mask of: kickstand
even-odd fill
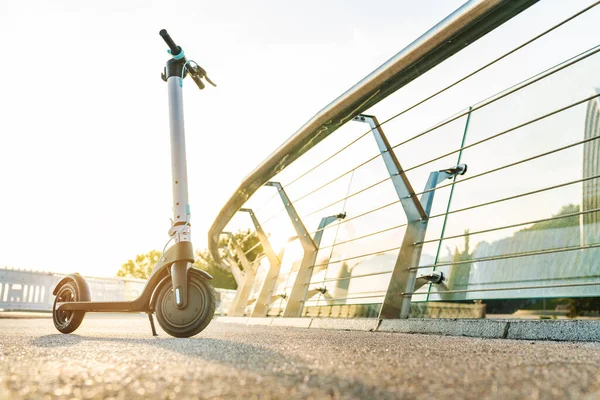
[[[153,318],[152,315],[152,313],[149,313],[147,314],[149,319],[152,331],[153,336],[158,336],[156,332],[156,331]]]

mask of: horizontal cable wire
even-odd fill
[[[256,244],[246,251],[243,253],[246,255],[255,249],[259,246],[263,245],[262,244],[259,240]]]
[[[550,76],[565,69],[570,66],[584,60],[600,51],[600,46],[597,45],[590,49],[575,56],[570,59],[550,68],[539,74],[525,80],[504,91],[494,95],[476,104],[472,108],[454,115],[453,117],[447,119],[442,122],[435,125],[418,134],[391,147],[393,149],[406,144],[435,130],[459,119],[467,115],[494,103],[499,100],[504,98],[529,86]]]
[[[529,251],[495,256],[476,258],[468,260],[462,261],[443,262],[435,264],[408,268],[410,270],[424,269],[445,266],[449,266],[491,261],[500,260],[540,255],[580,250],[586,250],[600,247],[600,243],[593,244],[580,246],[570,246],[558,248]]]
[[[523,197],[563,187],[569,186],[573,184],[581,183],[586,181],[600,178],[600,174],[593,176],[589,177],[566,182],[564,183],[551,186],[544,188],[531,191],[487,202],[451,211],[444,213],[437,214],[429,217],[429,219],[437,218],[446,215],[462,212],[481,207],[490,205]]]
[[[321,231],[323,231],[327,229],[335,227],[362,217],[393,205],[400,203],[400,200],[396,200],[394,201],[386,204],[363,213],[350,218],[346,218],[342,220],[335,224],[330,224],[321,229]],[[312,232],[309,234],[312,235],[318,231],[319,230]],[[406,224],[405,224],[401,226],[406,226]]]
[[[476,289],[458,290],[449,290],[430,292],[431,295],[439,294],[452,293],[459,293],[482,292],[498,291],[511,290],[519,290],[542,289],[549,288],[572,287],[595,286],[600,285],[600,281],[596,282],[570,283],[550,285],[528,286],[509,287],[495,288]],[[400,294],[407,296],[418,294],[426,294],[419,292],[408,292],[404,293],[395,293]]]
[[[464,150],[475,146],[516,130],[554,115],[591,100],[600,96],[600,94],[596,94],[546,114],[529,121],[508,129],[469,145],[462,147],[423,163],[403,170],[405,173],[430,163]],[[346,197],[337,200],[308,214],[308,216],[311,216],[334,205],[374,187],[392,178],[388,177],[360,190]],[[460,180],[462,181],[479,177],[477,175]],[[584,141],[572,144],[571,146],[575,146],[586,142]],[[427,191],[436,190],[445,186],[442,185]],[[595,140],[595,138],[588,138],[587,141]],[[563,150],[569,147],[567,147],[556,150],[557,151]],[[415,194],[417,195],[428,192],[426,191]]]
[[[595,140],[600,139],[600,136],[594,136],[547,152],[496,168],[453,182],[444,185],[440,185],[435,188],[416,193],[415,196],[432,191],[440,189],[483,176],[507,168],[570,148],[576,146]],[[550,190],[600,177],[600,175],[580,179],[562,184],[551,186],[533,191],[492,201],[461,209],[434,215],[429,217],[429,219],[464,211],[493,204]],[[322,230],[344,223],[398,203],[401,201],[397,200],[382,206],[350,218],[342,220],[336,224],[325,226]],[[600,95],[595,95],[588,98],[556,111],[555,112],[563,111],[568,108],[600,96]],[[389,179],[389,177],[384,180],[376,183],[375,185],[379,184]],[[327,208],[345,199],[341,200],[326,207]],[[318,231],[315,231],[310,234],[312,235]],[[308,214],[312,216],[315,212]],[[324,208],[316,211],[322,211]],[[405,224],[397,227],[405,226]],[[468,148],[468,145],[463,148]],[[545,116],[538,119],[544,118]]]
[[[409,269],[414,270],[445,266],[468,264],[476,262],[481,262],[507,259],[530,256],[547,254],[578,250],[583,250],[600,247],[600,243],[583,246],[573,246],[554,249],[549,249],[510,254],[490,257],[485,257],[462,261],[439,263],[433,265],[429,265],[414,267]],[[322,282],[329,282],[349,279],[370,276],[388,274],[394,271],[386,271],[384,272],[380,272],[355,276],[351,276],[346,278],[332,278],[324,280],[320,282],[311,282],[310,285],[320,284]],[[377,252],[364,254],[359,256],[351,257],[342,260],[338,260],[322,264],[317,264],[313,267],[321,266],[325,266],[330,264],[377,254],[381,254],[396,250],[397,250],[401,247],[394,248]],[[578,215],[582,213],[578,213],[573,215]]]
[[[376,298],[385,297],[386,294],[385,291],[382,291],[382,294],[377,295],[363,296],[350,297],[332,298],[330,299],[326,298],[322,298],[321,301],[327,302],[351,300],[370,298]],[[315,299],[310,299],[305,302],[316,302],[319,300]],[[346,305],[354,305],[352,304],[343,304]],[[325,306],[329,304],[324,304]]]
[[[540,289],[566,287],[575,287],[596,286],[600,285],[600,281],[596,282],[570,283],[550,285],[528,286],[509,287],[497,288],[474,289],[460,290],[452,290],[431,292],[431,296],[437,294],[439,295],[447,293],[458,293],[481,292],[512,290],[521,290]],[[386,297],[386,292],[379,295],[363,296],[351,297],[324,299],[324,301],[335,301],[352,300],[370,298],[375,298]],[[390,295],[398,295],[409,296],[422,294],[426,294],[426,292],[399,292],[395,293],[390,293]],[[317,300],[310,299],[306,302],[316,302]]]
[[[396,148],[438,128],[469,114],[513,93],[545,78],[567,67],[585,59],[594,54],[600,51],[600,46],[594,46],[595,51],[588,50],[589,54],[583,53],[570,59],[570,61],[565,62],[557,68],[553,67],[549,69],[550,73],[544,75],[544,73],[540,74],[535,78],[523,85],[507,91],[501,94],[491,98],[489,102],[474,106],[466,111],[413,137],[392,147],[392,149]],[[590,100],[599,96],[598,94],[587,98],[524,123],[486,139],[481,141],[481,143],[525,126]],[[330,181],[322,185],[297,199],[294,202],[301,200],[311,195],[360,167],[380,156],[382,154],[378,154],[365,162],[347,171]],[[442,185],[432,189],[414,194],[418,195],[439,189],[480,176],[481,174],[456,181],[450,184]],[[472,144],[440,157],[441,158],[473,146],[477,144]],[[425,164],[422,164],[409,169],[414,169]],[[331,205],[342,201],[345,199],[340,199]],[[487,173],[495,172],[492,170]],[[383,125],[383,122],[378,125]],[[507,165],[506,168],[512,165]],[[320,211],[318,210],[312,213]]]
[[[588,11],[599,4],[600,0],[576,13],[529,40],[525,42],[463,77],[449,85],[421,100],[384,121],[379,124],[381,126],[408,112],[443,93],[462,82],[470,78],[512,54],[525,47],[572,20]],[[369,130],[324,160],[308,170],[288,183],[284,188],[291,185],[331,159],[336,156],[371,132],[371,130]]]
[[[256,213],[257,213],[265,208],[267,204],[273,200],[274,198],[279,196],[278,190],[276,193],[275,193],[270,197],[260,206],[253,211]]]
[[[421,167],[428,164],[473,147],[504,135],[549,117],[560,113],[574,107],[591,100],[600,96],[600,93],[583,99],[561,108],[555,110],[536,118],[503,131],[468,145],[459,148],[414,166],[404,169],[405,173]]]
[[[393,230],[401,228],[406,226],[406,224],[401,224],[399,225],[398,225],[374,232],[357,237],[347,240],[339,242],[337,242],[331,245],[318,247],[320,251],[321,250],[334,247],[352,242],[366,238],[383,233]]]
[[[255,235],[255,231],[252,231],[252,229],[248,235],[247,235],[240,241],[238,243],[240,246],[245,242],[251,237],[254,235]]]
[[[316,264],[310,268],[312,268],[322,266],[327,266],[331,264],[338,263],[346,261],[373,255],[384,254],[388,252],[399,250],[401,246],[400,246],[388,249],[364,254],[333,261],[329,261],[326,263],[320,264]]]
[[[488,170],[478,174],[467,177],[463,179],[459,180],[430,189],[421,192],[415,193],[415,196],[441,189],[474,179],[496,172],[521,164],[556,153],[591,141],[600,139],[600,136],[597,136],[589,138],[567,145],[530,157],[511,163],[495,168]]]
[[[589,54],[584,52],[564,62],[564,65],[559,64],[550,68],[534,77],[531,81],[525,80],[509,89],[504,93],[494,95],[476,105],[470,110],[460,113],[449,119],[415,136],[392,147],[395,148],[407,143],[429,132],[469,114],[513,93],[582,60],[600,51],[599,45],[588,50]],[[568,18],[544,32],[519,46],[475,71],[469,74],[447,87],[426,98],[379,124],[381,126],[388,122],[436,96],[497,62],[520,49],[524,47],[594,7],[600,4],[600,0]],[[287,187],[335,156],[371,132],[371,130],[369,130],[329,157],[283,187]],[[335,179],[296,200],[297,201],[321,189],[331,183],[361,166],[360,165],[346,172]],[[379,154],[366,162],[371,161],[381,155]],[[412,169],[419,167],[419,165],[411,168]],[[461,151],[460,149],[453,152]]]
[[[383,183],[391,179],[391,177],[387,177],[373,184],[368,186],[342,198],[327,205],[318,209],[307,214],[307,216],[311,216],[316,214],[334,205],[345,201],[351,198]]]
[[[584,52],[568,60],[562,65],[558,65],[547,70],[538,75],[535,79],[527,80],[521,82],[522,86],[517,85],[501,94],[493,96],[483,101],[485,103],[474,106],[472,110],[460,113],[453,118],[449,119],[418,135],[392,147],[395,148],[444,125],[494,102],[530,85],[567,67],[585,59],[590,56],[597,53],[600,49],[596,46],[588,51],[589,55]],[[530,40],[512,50],[477,70],[467,75],[459,80],[408,108],[379,124],[381,126],[399,116],[411,110],[479,72],[538,39],[562,25],[600,4],[600,1],[593,4]],[[475,143],[416,166],[412,167],[408,170],[414,169],[467,148],[471,147],[539,120],[596,97],[597,95],[584,100],[530,121],[526,123]],[[371,132],[371,130],[369,130],[320,163],[286,185],[290,185],[346,149]],[[335,179],[294,201],[300,200],[319,190],[338,179],[378,157],[380,154],[377,155]],[[341,222],[335,225],[351,220],[399,202],[396,201],[375,209],[350,219]],[[461,182],[481,176],[485,174],[495,172],[500,169],[497,169],[463,179],[457,182]],[[578,143],[555,150],[554,152],[562,150],[586,142],[583,141]],[[527,159],[520,162],[505,166],[501,168],[506,168],[532,159]],[[244,242],[255,233],[251,233],[243,239],[240,243]],[[432,190],[434,190],[449,186],[455,183],[443,185]],[[371,186],[370,188],[379,184],[391,178],[387,178]],[[349,196],[350,197],[368,189],[366,188]],[[265,204],[272,200],[278,194],[274,194]],[[547,153],[536,156],[541,157],[552,153]],[[330,206],[342,201],[343,199],[329,205]],[[426,191],[417,194],[427,193]],[[278,214],[285,209],[282,209]]]
[[[600,2],[597,2],[574,15],[551,28],[541,34],[526,42],[484,66],[473,72],[434,94],[383,122],[380,125],[384,124],[405,113],[445,91],[456,85],[502,59],[524,47],[562,25],[580,15],[599,4]],[[337,155],[339,154],[362,138],[372,132],[369,130],[338,151],[309,170],[293,180],[287,186],[291,185]],[[494,230],[505,229],[511,227],[533,223],[569,217],[598,211],[598,209],[594,210],[589,210],[579,213],[574,213],[535,221],[531,221],[527,223],[518,224],[502,227],[494,228],[491,230],[482,231],[470,233],[471,234],[475,234],[487,232]],[[571,107],[569,106],[547,115],[528,122],[520,126],[485,139],[479,142],[463,147],[463,149],[472,147],[521,127],[532,123],[536,121]],[[333,247],[337,245],[360,239],[401,227],[406,225],[406,224],[395,227],[389,228],[343,242],[337,243],[329,247]],[[559,285],[539,286],[512,288],[507,289],[509,290],[522,289],[536,289],[548,287],[582,286],[587,284],[570,284],[568,285]],[[569,145],[545,154],[539,155],[529,160],[523,160],[517,163],[520,163],[530,161],[536,158],[569,148],[597,138],[592,138],[592,139]],[[372,210],[344,221],[341,221],[337,224],[331,226],[337,226],[342,223],[349,221],[399,202],[398,200],[394,202]],[[384,182],[391,178],[386,178],[386,179],[350,195],[346,197],[346,199],[356,195]],[[419,167],[457,152],[462,149],[459,149],[430,161],[410,168],[409,170],[415,169]],[[514,92],[506,93],[494,99],[488,103],[477,107],[477,109],[481,108],[486,105],[496,101]],[[447,293],[457,293],[475,291],[483,291],[481,290],[459,290],[457,291],[444,291]],[[334,205],[344,200],[342,199],[310,214],[311,215]],[[319,190],[333,182],[333,181],[304,196],[294,201],[300,200]],[[377,252],[349,258],[347,260],[371,255],[380,253],[382,252]],[[594,245],[573,248],[572,250],[598,247]],[[378,273],[366,274],[366,276],[391,273],[391,271]],[[569,248],[565,248],[561,249],[553,249],[549,252],[555,252],[559,250],[565,251],[569,251]],[[517,91],[539,80],[539,79],[528,83],[524,86],[517,89]],[[339,298],[334,298],[330,299],[325,299],[325,301],[336,301],[341,299]],[[553,188],[564,186],[565,185],[558,185],[553,187],[542,189],[545,190],[549,190]],[[343,280],[363,276],[353,276],[355,277],[341,278],[336,280]],[[475,262],[478,260],[470,260],[458,264],[462,264],[471,262]],[[361,298],[362,297],[347,297],[348,300]],[[363,296],[362,298],[375,297],[382,297],[381,295],[379,296]],[[589,100],[587,99],[572,105],[573,106]],[[459,212],[456,210],[451,212],[439,215],[446,215],[455,212]],[[552,72],[552,74],[567,67],[564,66],[558,70]],[[353,171],[359,167],[356,167],[343,175],[345,175]],[[593,178],[587,178],[573,182],[579,182]],[[478,176],[474,176],[460,181],[476,178]],[[395,148],[407,142],[404,142],[392,147]],[[489,289],[492,290],[508,290],[506,289],[498,288],[496,289]],[[271,201],[277,194],[276,194],[267,201],[267,202]],[[327,282],[334,281],[334,279],[322,281]],[[332,262],[332,263],[344,261],[346,260],[340,260]],[[329,263],[325,264],[320,264],[315,266],[328,265]],[[502,168],[507,168],[512,165],[501,167]],[[436,266],[441,266],[445,264],[436,264]],[[532,252],[525,255],[534,255]],[[496,171],[487,171],[486,173],[490,173]],[[592,285],[596,285],[600,283],[591,283]],[[446,239],[455,238],[453,237],[443,238]],[[445,121],[444,124],[449,123],[449,121]],[[370,161],[379,156],[379,154],[372,159]],[[436,240],[443,240],[441,237]],[[451,186],[449,185],[445,185],[442,187]],[[424,244],[431,241],[425,241]],[[389,252],[391,250],[387,250],[384,252]],[[372,292],[363,292],[367,294]],[[472,208],[482,206],[479,205]],[[469,113],[464,113],[463,116]],[[456,119],[460,118],[460,116],[455,118]],[[420,193],[421,194],[427,192],[427,191]],[[397,250],[398,248],[392,249],[393,250]],[[413,140],[417,137],[410,139]],[[327,229],[326,227],[321,230]],[[593,98],[598,96],[592,96]],[[248,238],[247,236],[244,241]],[[339,176],[336,180],[340,178]]]
[[[336,152],[307,171],[296,178],[284,186],[284,188],[286,188],[296,182],[300,179],[316,169],[345,150],[352,145],[367,135],[372,131],[370,130],[362,134],[357,138]]]
[[[527,46],[563,25],[588,11],[599,4],[600,4],[600,1],[598,1],[578,12],[529,40],[511,50],[474,71],[466,75],[448,86],[418,102],[406,109],[396,114],[384,121],[380,123],[380,126],[385,124],[413,109],[453,87],[473,76],[521,49]]]
[[[430,219],[450,214],[464,211],[517,198],[542,192],[574,184],[593,179],[600,178],[600,175],[584,178],[545,188],[493,201],[461,209],[435,215],[430,217]],[[336,226],[349,221],[390,206],[399,203],[399,200],[398,200],[356,216],[347,220],[343,220],[336,224],[328,225],[320,230],[324,230],[330,227]],[[323,266],[331,264],[367,256],[397,250],[401,247],[397,247],[390,249],[373,253],[369,253],[358,256],[330,262],[323,264],[315,264],[313,267]],[[402,224],[388,229],[397,229],[405,226],[408,224]],[[450,265],[448,264],[435,264],[437,266]],[[430,266],[418,267],[419,268],[429,268],[434,266]],[[336,246],[335,245],[331,246],[323,247],[324,248]],[[312,235],[318,231],[316,231],[310,234]]]
[[[552,186],[521,194],[500,199],[461,209],[451,211],[447,213],[442,213],[430,216],[430,219],[450,214],[464,211],[501,202],[554,189],[573,184],[582,182],[587,180],[599,178],[600,175],[590,177],[581,179],[580,179],[557,185]],[[466,181],[477,177],[522,163],[531,159],[531,158],[526,159],[491,170],[451,183],[432,189],[415,194],[416,195],[422,194],[434,190],[453,185],[457,183]],[[382,206],[350,218],[341,221],[337,224],[326,226],[323,230],[352,220],[398,203],[401,201],[397,200]],[[559,151],[588,142],[593,140],[600,139],[600,137],[596,136],[576,143],[565,146],[537,156],[533,159]],[[315,230],[311,235],[317,232]]]
[[[355,292],[348,295],[363,295],[375,293],[385,293],[386,291],[386,289],[382,289],[378,290],[371,290],[359,292]],[[327,297],[321,300],[332,301],[344,299],[349,297],[340,298],[342,297],[337,298],[333,297],[329,297],[328,299]]]
[[[555,281],[559,279],[566,282],[569,281],[574,281],[584,279],[588,280],[591,279],[596,279],[600,278],[600,275],[580,275],[578,276],[569,276],[557,278],[556,277],[534,278],[529,279],[509,280],[505,281],[485,282],[470,283],[470,284],[480,286],[490,285],[509,284],[513,284],[517,282],[521,283],[534,282],[538,283],[540,282]]]
[[[395,148],[429,132],[450,122],[477,110],[521,89],[530,85],[567,67],[588,57],[600,51],[600,47],[596,46],[590,50],[588,50],[589,54],[582,53],[578,56],[572,58],[571,61],[566,63],[555,70],[549,69],[550,73],[546,74],[539,74],[537,78],[532,80],[524,85],[508,91],[486,103],[475,106],[469,111],[460,114],[446,121],[440,125],[439,124],[431,129],[401,143],[392,147]],[[599,95],[595,95],[581,101],[562,108],[518,126],[468,146],[463,147],[462,150],[466,149],[514,130],[552,115],[597,97]],[[520,163],[533,160],[534,158],[523,160],[519,162],[507,165],[503,167],[459,180],[446,185],[442,185],[432,189],[415,194],[418,195],[431,191],[439,189],[482,176],[489,173],[495,172],[501,169],[516,165]],[[358,168],[380,156],[382,154],[378,154],[334,179],[295,200],[294,202],[301,200],[318,191]],[[456,152],[461,151],[459,149],[440,157],[442,158]],[[563,150],[576,144],[555,150],[554,152]],[[551,154],[551,152],[539,155],[536,158]],[[242,244],[249,238],[250,234],[241,241]],[[587,8],[595,7],[600,1]],[[331,204],[333,205],[344,200],[343,199]],[[422,164],[409,169],[413,169],[423,165]],[[576,59],[583,54],[586,55],[578,59]],[[363,137],[371,131],[369,131],[360,137]],[[381,127],[385,122],[379,124]],[[376,185],[385,181],[385,180],[377,183]],[[323,209],[312,212],[315,213]],[[350,196],[358,194],[358,192]],[[595,52],[591,50],[596,49]],[[584,143],[583,141],[578,144]],[[270,220],[276,216],[273,216]],[[436,160],[431,160],[431,162]],[[280,213],[279,211],[276,215]]]
[[[283,207],[262,222],[261,221],[261,226],[266,226],[268,223],[276,218],[285,211],[286,211],[285,207]]]
[[[377,272],[359,275],[355,275],[347,277],[337,278],[331,278],[316,282],[313,282],[309,283],[310,286],[317,285],[324,283],[331,282],[335,282],[339,281],[352,279],[357,278],[361,278],[380,275],[390,274],[394,271],[392,270],[389,271]]]
[[[421,241],[422,242],[416,242],[413,244],[417,245],[441,241],[450,239],[454,239],[468,236],[491,232],[525,225],[551,221],[577,216],[598,212],[600,212],[600,208],[596,208],[594,209],[588,210],[580,212],[564,214],[547,218],[524,222],[492,228],[479,231],[471,232],[467,234],[463,234]]]
[[[333,179],[302,196],[301,196],[291,202],[295,204],[298,202],[320,190],[326,187],[347,175],[353,172],[359,168],[367,164],[382,155],[379,153],[358,165],[350,169]]]

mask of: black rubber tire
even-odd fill
[[[56,329],[62,333],[67,334],[74,332],[81,324],[85,315],[85,311],[66,311],[56,312],[56,304],[59,302],[70,302],[81,301],[79,290],[75,282],[71,280],[66,282],[59,288],[53,304],[53,321]]]
[[[175,337],[184,338],[190,337],[198,334],[208,326],[214,315],[216,304],[215,291],[211,283],[206,279],[192,272],[188,272],[188,306],[182,310],[178,310],[175,306],[174,294],[172,288],[171,282],[169,281],[159,289],[156,305],[156,314],[157,320],[162,329],[168,334]]]

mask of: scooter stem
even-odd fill
[[[167,79],[169,106],[170,134],[171,150],[172,181],[173,201],[173,223],[174,233],[176,234],[175,241],[191,241],[191,233],[189,227],[188,185],[185,140],[182,89],[179,76],[172,76]]]
[[[208,77],[205,70],[194,62],[186,59],[183,49],[175,43],[165,29],[158,32],[169,48],[172,57],[167,63],[161,78],[167,82],[168,90],[171,150],[173,201],[173,220],[169,235],[177,242],[191,242],[190,211],[188,200],[188,188],[185,141],[182,89],[185,76],[190,75],[200,90],[206,86],[200,80],[204,77],[211,85],[216,86]],[[185,308],[188,300],[187,289],[187,270],[190,266],[188,262],[183,260],[177,260],[169,267],[172,281],[176,307],[180,309]],[[187,258],[194,260],[193,249]]]
[[[171,51],[173,58],[167,62],[165,70],[165,77],[167,81],[169,110],[172,178],[173,204],[173,211],[172,226],[169,232],[175,242],[191,242],[190,211],[188,200],[188,188],[185,139],[182,91],[182,82],[186,60],[181,47],[177,46],[178,54]],[[187,306],[188,299],[187,270],[190,264],[186,261],[176,261],[170,267],[171,278],[173,286],[173,292],[176,308],[182,309]],[[194,259],[193,251],[189,258]]]

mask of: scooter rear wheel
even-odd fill
[[[57,303],[81,301],[77,286],[74,281],[68,281],[61,286],[57,294],[53,304],[53,321],[56,328],[59,331],[66,334],[71,333],[79,327],[85,315],[85,311],[56,311]]]
[[[175,298],[170,281],[159,290],[156,306],[156,315],[158,323],[165,332],[171,336],[184,338],[193,336],[199,333],[206,328],[212,319],[215,311],[216,302],[214,289],[209,281],[192,272],[188,274],[188,303],[187,307],[181,310],[176,308],[175,303]]]

